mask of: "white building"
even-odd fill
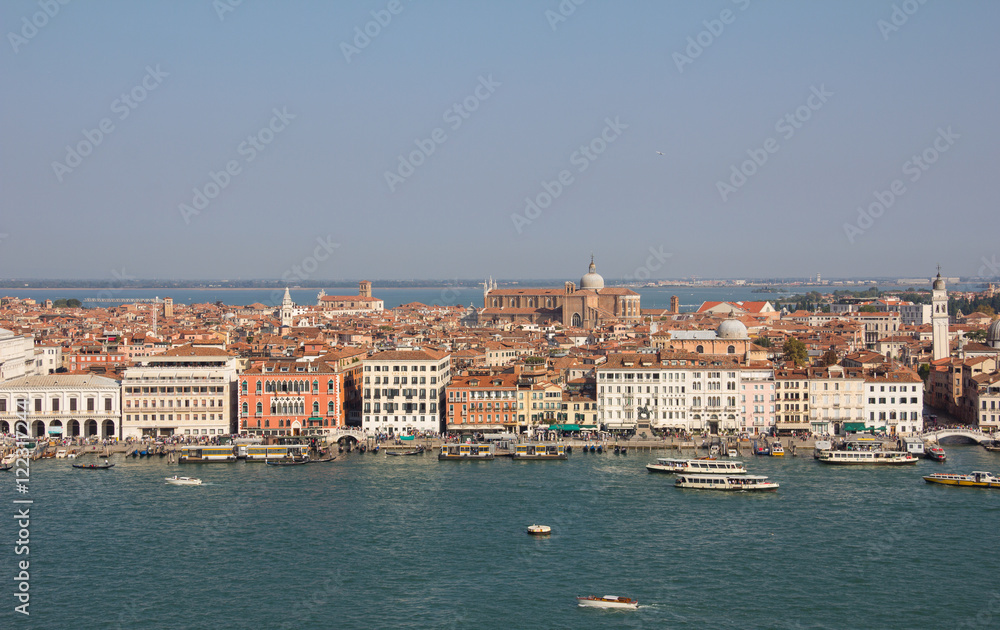
[[[0,381],[23,377],[34,374],[35,356],[33,338],[27,335],[15,335],[12,331],[0,328]]]
[[[238,357],[216,347],[203,347],[184,345],[155,356],[143,358],[140,365],[126,369],[122,385],[123,437],[208,436],[229,434],[235,427],[235,384],[238,374]]]
[[[865,372],[865,401],[864,412],[866,428],[895,435],[903,435],[922,432],[923,427],[922,413],[923,409],[923,382],[917,373],[907,368],[898,367],[894,369],[878,369]]]
[[[30,435],[34,437],[120,437],[120,384],[116,380],[93,375],[50,374],[23,377],[0,383],[0,433],[13,433],[19,409],[27,410]]]
[[[809,368],[809,404],[808,415],[811,432],[819,434],[840,434],[848,423],[864,423],[864,379],[862,371],[858,368],[845,368],[839,365],[832,365],[827,367]]]
[[[931,323],[932,313],[932,306],[928,304],[916,304],[907,302],[899,305],[900,320],[902,325],[920,326]]]
[[[62,347],[57,345],[52,346],[36,346],[34,350],[35,360],[34,373],[40,375],[50,374],[54,373],[58,368],[62,367]]]
[[[450,354],[442,351],[415,348],[411,350],[394,350],[377,353],[364,361],[363,374],[363,430],[368,433],[410,434],[414,432],[439,433],[442,429],[442,414],[444,407],[445,388],[450,382]]]
[[[932,292],[932,304],[933,308],[932,317],[933,351],[932,357],[934,361],[950,356],[950,348],[948,332],[949,325],[948,310],[948,300],[945,281],[939,272],[933,283]]]
[[[745,424],[738,405],[741,387],[741,365],[729,356],[676,352],[618,354],[609,356],[607,362],[597,367],[598,420],[607,430],[679,429],[717,433],[721,430],[740,430]]]

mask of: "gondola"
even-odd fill
[[[337,456],[332,456],[334,457],[330,457],[321,459],[309,460],[305,463],[313,464],[318,463],[325,463],[333,461],[337,459]]]
[[[13,464],[7,464],[9,465],[4,465],[0,466],[0,471],[5,471],[10,470],[13,468]]]
[[[413,450],[402,452],[387,451],[386,456],[410,456],[419,455],[423,453],[425,449],[423,447],[419,447]]]
[[[304,465],[310,463],[310,460],[294,461],[275,461],[265,460],[265,464],[273,466],[289,466]]]
[[[113,462],[108,464],[91,464],[87,465],[83,464],[72,464],[72,468],[83,469],[108,469],[114,467],[115,465]]]

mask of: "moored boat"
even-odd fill
[[[991,488],[1000,488],[1000,478],[996,477],[993,473],[980,471],[974,471],[968,474],[958,474],[936,473],[922,477],[926,482],[935,484],[970,487]]]
[[[546,525],[541,525],[533,524],[527,528],[527,532],[529,535],[540,536],[551,535],[551,527]]]
[[[527,444],[517,444],[511,458],[518,460],[564,460],[568,458],[563,445]]]
[[[187,477],[176,476],[164,478],[168,484],[175,485],[202,485],[202,479]]]
[[[679,459],[659,458],[656,464],[647,464],[646,469],[651,472],[674,473],[699,473],[722,474],[745,474],[747,471],[743,463],[739,461],[721,461],[710,459]]]
[[[779,484],[767,481],[769,477],[754,475],[712,474],[701,474],[679,473],[674,485],[679,488],[716,490],[731,491],[773,491],[778,489]]]
[[[785,452],[781,443],[779,442],[774,442],[770,447],[770,456],[775,457],[784,457]]]
[[[57,458],[66,458],[68,454],[67,449],[60,449],[56,451],[55,456]]]
[[[942,462],[946,460],[946,454],[943,448],[939,446],[928,446],[925,450],[925,457],[932,460]]]
[[[439,461],[485,460],[493,460],[495,457],[495,449],[493,444],[467,444],[448,444],[442,445],[438,457]]]
[[[113,463],[109,463],[105,464],[91,464],[87,465],[83,464],[72,464],[72,468],[83,469],[110,469],[116,465]]]
[[[734,458],[739,456],[737,451],[734,449],[728,449],[727,452],[727,456],[731,458]]]
[[[426,449],[422,446],[418,446],[417,448],[407,451],[387,451],[386,454],[388,456],[410,456],[421,455]]]
[[[182,448],[179,463],[220,463],[235,462],[236,458],[233,446],[186,446]]]
[[[1000,441],[996,440],[991,440],[982,442],[982,446],[989,452],[1000,452]]]
[[[583,607],[589,607],[615,609],[634,609],[638,608],[638,601],[626,597],[610,596],[599,597],[591,596],[585,597],[577,597],[578,606]]]

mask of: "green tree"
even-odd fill
[[[867,304],[868,305],[863,305],[858,308],[859,312],[872,313],[880,311],[875,305]]]
[[[804,343],[793,337],[789,337],[785,342],[783,346],[783,354],[786,361],[794,363],[797,367],[807,364],[808,360],[808,355],[806,347]]]
[[[987,315],[991,317],[995,315],[996,313],[990,305],[986,304],[980,304],[975,310],[975,312],[982,313]]]
[[[772,344],[769,338],[761,336],[754,340],[754,343],[759,346],[765,348],[771,348]]]
[[[66,306],[70,308],[79,308],[82,304],[80,300],[73,298],[75,299],[70,299],[66,300]]]
[[[925,382],[929,376],[930,370],[930,364],[921,364],[918,369],[918,374]]]
[[[986,330],[977,330],[965,334],[965,338],[970,341],[982,343],[986,341]]]

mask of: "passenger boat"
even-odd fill
[[[87,464],[89,465],[81,464],[72,464],[72,468],[83,469],[110,469],[116,465],[113,463],[106,464]]]
[[[771,445],[770,450],[770,456],[775,457],[783,457],[785,453],[782,445],[780,442],[776,442]]]
[[[767,477],[763,476],[736,474],[697,474],[683,473],[678,475],[674,485],[679,488],[700,489],[735,491],[772,491],[778,489],[779,484],[767,481]]]
[[[448,444],[442,445],[438,457],[439,461],[481,460],[493,460],[495,456],[494,444]]]
[[[819,455],[821,451],[828,450],[832,450],[833,446],[832,441],[828,440],[817,440],[814,444],[814,449],[813,453],[814,459],[819,459]]]
[[[746,474],[747,470],[741,461],[723,461],[708,459],[677,459],[659,458],[656,464],[647,464],[646,469],[651,472],[674,473],[699,473],[722,474]]]
[[[943,448],[939,446],[928,446],[925,451],[925,457],[932,460],[942,462],[946,460],[946,454]]]
[[[565,446],[561,445],[527,444],[517,444],[511,458],[518,460],[566,460],[568,456],[565,451]]]
[[[586,597],[577,597],[578,606],[583,607],[590,607],[612,609],[638,609],[638,601],[626,597],[610,596],[598,597],[588,596]]]
[[[302,444],[280,445],[261,445],[248,445],[246,448],[245,459],[250,462],[257,461],[267,461],[291,459],[297,461],[306,459],[307,446]]]
[[[821,463],[844,465],[899,465],[914,464],[920,461],[915,455],[900,451],[855,451],[826,450],[818,452],[817,458]]]
[[[182,448],[179,463],[225,463],[237,461],[233,447],[231,446],[186,446]]]
[[[527,528],[527,532],[529,535],[540,536],[551,535],[551,527],[546,525],[541,525],[533,524]]]
[[[958,486],[989,488],[1000,488],[1000,478],[998,478],[990,472],[976,471],[969,474],[956,474],[936,473],[922,477],[926,482],[936,484]]]
[[[168,484],[177,485],[202,485],[202,480],[197,478],[185,477],[178,476],[174,475],[176,476],[164,478]]]

